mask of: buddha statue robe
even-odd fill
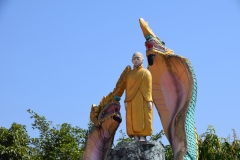
[[[126,78],[126,92],[125,101],[123,102],[127,103],[126,114],[126,119],[127,133],[130,137],[137,136],[147,136],[151,135],[153,131],[152,126],[153,108],[149,109],[147,102],[152,102],[152,77],[150,72],[141,65],[141,66],[137,67],[133,67],[135,68],[129,72]]]

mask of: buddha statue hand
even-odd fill
[[[125,111],[127,108],[127,102],[124,103],[125,107]]]
[[[154,108],[153,107],[152,102],[148,102],[148,107],[150,110]]]

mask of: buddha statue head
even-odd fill
[[[139,52],[135,52],[132,57],[132,62],[136,68],[137,67],[138,67],[142,65],[144,61],[144,59],[143,54]]]

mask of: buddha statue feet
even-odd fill
[[[134,141],[139,141],[139,136],[134,136]]]
[[[139,142],[140,141],[146,141],[146,136],[140,136]]]

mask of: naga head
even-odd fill
[[[151,66],[153,65],[155,56],[158,54],[173,54],[173,51],[165,47],[165,42],[161,41],[159,37],[156,36],[148,25],[148,23],[143,20],[145,19],[140,18],[139,20],[142,31],[144,36],[146,40],[145,44],[146,50],[146,55],[148,60],[148,64]]]
[[[113,135],[119,126],[122,121],[122,118],[120,112],[120,105],[118,101],[116,100],[118,96],[114,96],[115,99],[112,99],[107,103],[102,106],[101,105],[97,106],[94,103],[92,106],[90,116],[91,121],[94,123],[94,126],[99,127],[101,127],[103,130],[108,131],[108,136],[106,137]],[[106,98],[107,97],[102,98],[105,100]]]
[[[112,97],[112,91],[108,96],[104,97],[98,107],[94,104],[93,104],[91,109],[90,116],[91,121],[94,123],[94,126],[88,135],[85,145],[85,149],[83,155],[83,160],[91,159],[98,160],[106,159],[108,151],[112,146],[115,133],[120,124],[122,120],[120,112],[120,107],[119,102],[120,98],[117,96]]]

